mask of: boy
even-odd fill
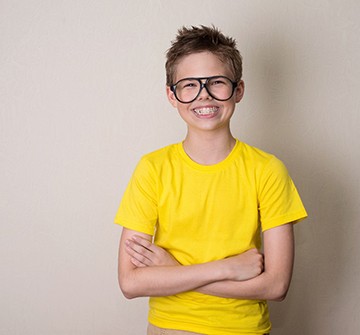
[[[283,300],[289,287],[292,272],[294,251],[293,224],[307,215],[295,187],[284,166],[277,158],[237,140],[231,134],[230,123],[236,104],[240,102],[244,93],[244,83],[242,79],[242,61],[234,39],[224,36],[217,28],[201,26],[180,29],[176,39],[167,53],[166,72],[167,78],[167,96],[172,106],[176,108],[187,126],[187,135],[182,143],[171,145],[144,156],[139,163],[126,190],[114,222],[123,226],[119,250],[119,281],[122,292],[128,298],[150,296],[148,335],[167,334],[243,334],[268,334],[271,327],[266,300]],[[264,256],[259,252],[261,245],[261,231],[263,232]]]

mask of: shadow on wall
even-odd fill
[[[327,133],[317,132],[320,127],[321,118],[311,109],[313,105],[311,101],[304,103],[303,74],[302,69],[306,66],[296,50],[278,40],[272,40],[270,45],[268,41],[257,50],[251,65],[257,80],[256,86],[257,90],[247,103],[252,115],[245,120],[246,126],[242,128],[242,120],[239,125],[244,131],[240,138],[250,139],[250,143],[276,155],[283,160],[296,184],[309,215],[307,220],[298,224],[295,229],[296,241],[296,259],[293,280],[287,299],[281,303],[269,303],[274,334],[279,335],[321,334],[332,333],[337,318],[335,312],[338,298],[337,294],[345,284],[343,276],[348,255],[348,244],[342,223],[356,220],[351,212],[354,205],[350,189],[356,187],[345,179],[347,169],[343,166],[336,169],[341,159],[324,137]],[[316,88],[310,86],[308,90]],[[235,124],[234,130],[239,126]]]

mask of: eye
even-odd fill
[[[213,80],[209,83],[213,86],[221,85],[225,85],[226,83],[224,79],[222,78],[217,78]]]
[[[195,80],[186,79],[184,80],[179,82],[178,85],[179,89],[192,89],[197,88],[199,87],[199,83]]]
[[[213,77],[209,83],[210,86],[214,87],[218,87],[227,86],[231,85],[231,81],[228,78],[224,77],[215,77],[214,79]]]

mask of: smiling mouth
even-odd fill
[[[198,108],[194,108],[193,111],[196,115],[203,116],[207,116],[215,114],[219,109],[218,107],[200,107]]]

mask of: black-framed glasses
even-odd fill
[[[190,103],[196,100],[204,87],[210,96],[216,100],[221,101],[226,101],[230,99],[233,95],[238,83],[232,80],[225,76],[212,76],[210,77],[202,77],[198,78],[194,77],[190,78],[185,78],[180,80],[176,83],[170,86],[171,91],[173,92],[177,100],[182,103]]]

